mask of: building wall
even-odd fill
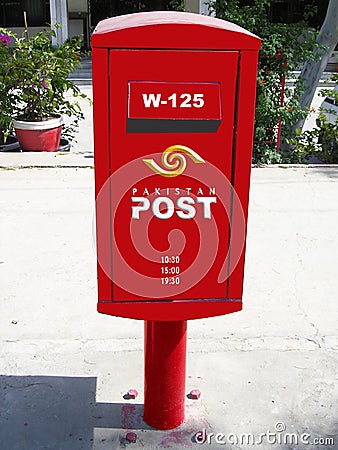
[[[23,37],[24,33],[24,27],[8,27],[8,29],[16,34],[19,38]],[[29,36],[33,36],[37,33],[48,27],[29,27]],[[12,41],[9,44],[10,47],[13,47],[14,44],[12,39]]]
[[[68,10],[71,14],[71,12],[82,13],[87,13],[88,11],[88,4],[87,0],[68,0]]]
[[[189,12],[198,13],[199,13],[199,0],[185,0],[185,10]]]

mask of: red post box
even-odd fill
[[[196,14],[172,12],[150,12],[117,17],[99,22],[92,37],[96,199],[96,213],[99,313],[146,320],[146,348],[152,360],[159,358],[154,343],[156,333],[176,336],[175,347],[185,350],[185,320],[221,315],[241,310],[247,214],[251,162],[257,61],[260,39],[232,23]],[[174,333],[168,333],[168,322],[176,329]],[[168,348],[168,354],[173,355],[173,349]],[[180,365],[184,373],[185,361]]]

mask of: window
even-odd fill
[[[0,0],[0,26],[5,27],[24,27],[23,12],[26,10],[28,26],[43,26],[50,22],[50,0],[23,0],[19,1],[7,0]]]

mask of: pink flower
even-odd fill
[[[2,45],[7,46],[11,40],[11,37],[3,34],[0,34],[0,43],[1,41]]]
[[[48,87],[48,83],[44,80],[43,81],[42,79],[41,84],[45,89],[48,89],[49,85]]]

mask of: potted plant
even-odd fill
[[[13,39],[14,48],[6,49],[7,56],[6,67],[0,70],[5,73],[2,80],[6,99],[2,99],[2,103],[7,104],[1,113],[3,123],[8,128],[9,115],[13,120],[13,125],[22,149],[30,151],[57,151],[59,147],[62,124],[62,115],[68,115],[72,120],[69,126],[63,131],[67,138],[74,137],[78,121],[84,117],[76,97],[88,98],[68,79],[68,75],[80,65],[79,53],[82,41],[77,37],[67,41],[60,46],[54,47],[51,43],[51,37],[55,35],[55,31],[50,29],[42,31],[31,37],[28,36],[28,29],[25,30],[24,37],[20,38],[4,29],[0,29],[0,33]],[[72,99],[64,94],[71,92]]]

